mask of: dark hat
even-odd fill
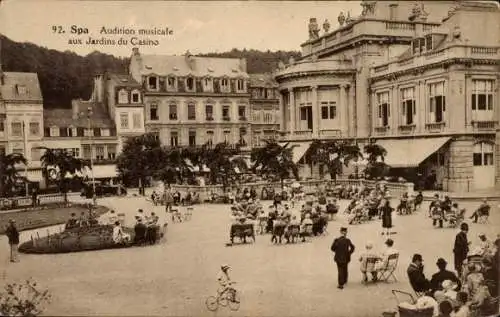
[[[437,266],[446,265],[447,265],[446,259],[445,261],[443,258],[439,258],[436,263]]]
[[[468,224],[467,223],[463,223],[460,225],[460,229],[463,230],[468,230],[469,228]]]
[[[423,261],[422,255],[420,254],[414,254],[412,258],[412,262],[419,261]]]
[[[391,246],[395,243],[394,242],[393,240],[389,238],[389,240],[388,238],[385,242],[386,245]]]
[[[341,227],[340,230],[342,232],[347,232],[347,228],[345,227]]]

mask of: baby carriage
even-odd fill
[[[414,299],[413,294],[402,291],[396,290],[392,290],[392,292],[395,297],[398,304],[399,317],[432,317],[434,313],[434,307],[417,308],[416,305],[417,301]],[[399,300],[404,297],[406,299],[403,301]]]

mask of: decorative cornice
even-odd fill
[[[296,78],[310,76],[331,75],[351,75],[355,73],[357,71],[354,69],[340,69],[338,70],[326,70],[304,71],[279,75],[276,76],[276,80],[280,80],[292,78]]]
[[[410,74],[414,75],[418,75],[430,69],[433,69],[439,67],[447,67],[451,65],[458,64],[462,64],[471,67],[475,64],[490,65],[500,65],[500,60],[484,59],[462,58],[453,58],[433,63],[430,63],[422,66],[406,69],[385,74],[377,76],[370,77],[370,83],[381,80],[386,79],[390,81],[395,81],[399,77]]]

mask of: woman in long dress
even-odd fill
[[[390,202],[387,198],[383,207],[381,207],[382,221],[382,229],[383,227],[382,235],[384,235],[384,230],[386,235],[390,235],[391,234],[390,230],[392,227],[392,212],[395,210],[390,206]]]

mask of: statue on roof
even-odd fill
[[[310,18],[309,25],[309,39],[315,39],[319,38],[319,27],[316,18]]]
[[[351,11],[348,11],[347,16],[345,22],[347,24],[349,24],[353,22],[355,20],[351,17],[350,12]]]
[[[361,4],[361,5],[363,8],[362,12],[362,16],[364,16],[373,15],[375,10],[376,1],[371,1],[363,0]]]
[[[330,24],[328,20],[329,19],[326,19],[323,24],[323,28],[325,33],[328,33],[330,28]]]
[[[295,64],[295,60],[293,56],[290,56],[289,61],[289,65],[294,65]]]
[[[422,2],[415,2],[408,20],[413,21],[417,19],[418,18],[424,21],[427,19],[428,14],[425,10],[424,5]]]
[[[284,65],[283,61],[280,60],[278,63],[278,69],[281,70],[285,69],[285,63]]]
[[[344,24],[346,19],[343,12],[340,12],[339,16],[338,17],[338,21],[341,28]]]

